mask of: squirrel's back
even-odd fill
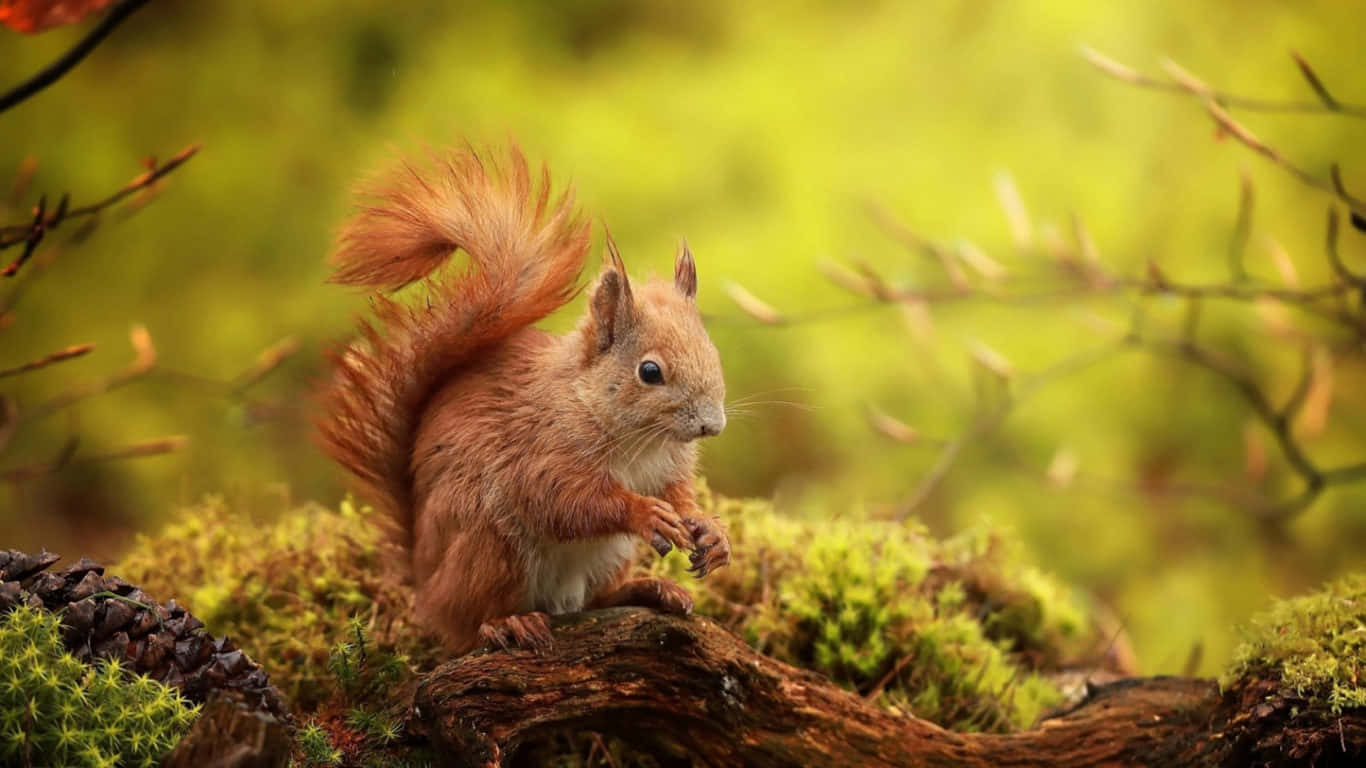
[[[432,278],[424,296],[411,304],[376,295],[373,301],[375,318],[361,326],[361,339],[333,356],[334,378],[322,392],[317,425],[323,449],[358,479],[361,492],[393,518],[404,544],[411,546],[413,523],[412,449],[424,406],[444,382],[514,334],[550,314],[573,297],[589,244],[589,226],[575,208],[570,190],[553,202],[546,170],[534,182],[524,156],[514,147],[506,164],[497,163],[469,149],[432,157],[424,168],[405,163],[395,173],[361,192],[369,200],[342,230],[339,248],[333,257],[334,281],[388,292],[433,275],[457,249],[469,254],[470,268]]]

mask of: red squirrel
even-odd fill
[[[637,536],[663,554],[673,547],[690,550],[691,570],[700,577],[729,562],[729,543],[719,521],[697,515],[693,483],[697,439],[721,433],[726,423],[722,366],[697,309],[695,260],[684,242],[677,253],[673,280],[632,285],[609,232],[603,269],[591,288],[589,307],[573,331],[557,337],[532,325],[573,299],[590,243],[590,228],[567,189],[553,202],[547,170],[535,180],[522,153],[514,147],[505,163],[468,149],[436,155],[425,168],[406,163],[362,192],[366,202],[341,231],[332,281],[375,289],[373,321],[361,321],[359,340],[333,357],[333,376],[320,395],[319,436],[325,451],[357,478],[362,494],[388,514],[411,558],[417,616],[456,653],[487,645],[541,648],[552,644],[547,615],[616,605],[640,605],[683,614],[693,607],[687,590],[663,578],[630,579]],[[381,294],[423,279],[427,297],[409,304]],[[468,269],[438,271],[458,249],[468,255]]]

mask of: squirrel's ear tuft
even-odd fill
[[[604,221],[605,247],[605,268],[617,272],[622,279],[627,295],[630,296],[630,287],[625,267],[617,246]]]
[[[690,299],[696,298],[697,289],[697,279],[695,263],[687,243],[684,239],[680,244],[675,263],[674,278],[675,287],[681,294]]]
[[[633,323],[634,303],[629,282],[618,249],[609,232],[606,237],[607,251],[607,262],[591,297],[591,310],[594,322],[596,349],[603,353],[628,332]]]

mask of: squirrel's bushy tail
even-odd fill
[[[391,516],[405,545],[411,545],[413,504],[410,463],[416,430],[426,402],[444,382],[480,352],[546,316],[572,299],[589,245],[589,225],[575,208],[570,190],[552,203],[547,171],[536,184],[520,151],[513,147],[507,166],[497,164],[468,149],[434,157],[426,169],[404,164],[398,172],[363,193],[370,200],[343,229],[333,262],[335,282],[392,291],[433,274],[457,249],[469,254],[469,269],[430,280],[426,296],[410,304],[375,295],[373,321],[361,323],[359,340],[333,356],[334,375],[320,396],[317,424],[323,449],[361,482],[361,492]]]

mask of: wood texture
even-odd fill
[[[1260,764],[1297,765],[1348,765],[1361,751],[1366,725],[1358,715],[1338,719],[1344,736],[1295,755],[1258,751],[1257,719],[1239,708],[1237,696],[1223,696],[1213,680],[1163,677],[1125,680],[1093,689],[1082,704],[1048,717],[1029,731],[1005,735],[955,733],[916,718],[894,714],[831,684],[828,680],[758,654],[725,629],[705,618],[667,616],[638,609],[615,609],[562,617],[554,627],[556,645],[551,652],[509,651],[475,653],[450,661],[425,678],[414,698],[415,727],[424,730],[450,765],[506,765],[519,744],[567,728],[591,728],[657,751],[662,758],[689,754],[703,764],[719,766],[866,766],[886,768],[909,766],[1210,766]]]

